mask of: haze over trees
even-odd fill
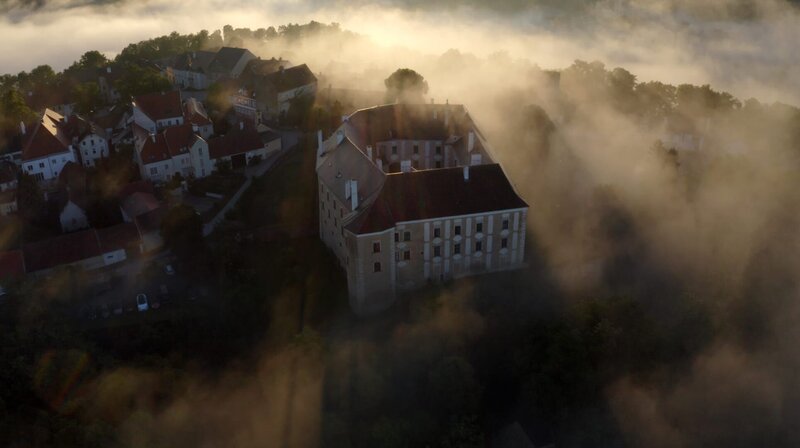
[[[405,68],[401,68],[390,75],[384,82],[386,89],[386,101],[390,103],[398,102],[403,103],[420,103],[424,102],[424,96],[428,91],[428,85],[423,76],[411,69]]]

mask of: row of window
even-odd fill
[[[441,227],[434,227],[433,232],[433,238],[441,238]],[[458,236],[462,235],[462,225],[454,225],[454,235]],[[476,233],[483,233],[483,222],[477,222],[475,226]],[[403,231],[403,241],[411,241],[411,231]],[[502,230],[508,230],[509,226],[509,219],[503,219],[501,226]],[[380,253],[380,243],[376,241],[373,245],[373,253]],[[394,232],[394,242],[400,242],[400,232]]]
[[[392,144],[391,147],[391,155],[396,156],[398,153],[398,147],[396,144]],[[435,147],[435,155],[441,155],[442,153],[442,147],[439,143]],[[413,145],[412,151],[414,155],[418,155],[419,153],[419,144],[414,143],[416,144]]]
[[[410,250],[406,250],[401,253],[399,251],[395,253],[395,262],[406,261],[411,261],[411,254]],[[453,245],[453,255],[460,255],[462,252],[462,245],[458,243]],[[482,241],[477,241],[475,244],[475,252],[481,252],[483,249]],[[434,246],[434,257],[441,257],[441,246]],[[375,273],[381,272],[381,262],[375,262],[373,267]],[[506,249],[508,245],[508,238],[501,238],[501,249]],[[377,248],[379,253],[379,242]],[[374,243],[373,248],[374,250],[376,248]]]

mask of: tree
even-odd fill
[[[27,174],[23,173],[19,178],[17,194],[19,213],[26,222],[39,222],[44,220],[47,213],[47,205],[43,194],[35,178]]]
[[[475,377],[473,367],[463,358],[456,356],[451,356],[441,360],[431,371],[428,378],[428,395],[432,401],[432,409],[444,416],[451,416],[471,414],[477,411],[480,400],[481,387]]]
[[[428,91],[428,85],[422,76],[412,69],[405,68],[401,68],[390,75],[384,82],[386,89],[386,98],[388,102],[415,103],[420,103],[424,101],[423,97]]]
[[[77,69],[100,68],[106,66],[109,62],[108,58],[97,50],[91,50],[83,54],[80,59],[73,64],[69,69]]]
[[[102,104],[102,98],[98,84],[94,82],[87,82],[89,83],[76,84],[73,89],[73,97],[76,103],[76,110],[82,114],[89,114],[100,107]]]
[[[36,119],[36,114],[29,108],[20,92],[15,89],[10,89],[0,96],[0,126],[7,127],[12,126],[16,126],[21,122],[28,122]]]
[[[126,101],[130,98],[147,93],[168,91],[172,89],[171,82],[156,71],[148,68],[143,68],[133,64],[128,64],[123,71],[124,75],[115,82],[115,87],[120,93],[122,100]]]

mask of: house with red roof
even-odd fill
[[[64,125],[68,119],[52,110],[46,108],[41,119],[30,133],[23,147],[21,160],[23,172],[34,177],[41,182],[52,181],[56,179],[63,168],[68,162],[78,162],[77,150],[73,145],[71,137],[67,132]]]
[[[240,123],[238,127],[233,129],[226,134],[209,139],[206,152],[202,152],[200,147],[192,155],[192,161],[196,173],[201,173],[198,177],[202,177],[212,172],[220,161],[229,162],[232,168],[237,169],[247,166],[254,159],[263,160],[270,152],[280,149],[280,138],[269,141],[265,141],[256,129],[251,125]]]
[[[193,150],[207,153],[207,142],[195,133],[192,124],[185,123],[181,125],[169,127],[147,137],[135,152],[136,161],[139,165],[142,178],[155,183],[164,183],[179,173],[184,179],[195,174],[192,163],[191,156]]]
[[[103,229],[90,229],[62,235],[49,239],[23,245],[22,250],[26,274],[46,275],[54,269],[61,266],[78,266],[87,270],[99,269],[119,263],[126,260],[129,254],[138,253],[140,237],[136,225],[129,223],[125,223]]]
[[[337,257],[346,271],[351,307],[358,313],[369,313],[388,307],[399,294],[429,283],[485,273],[519,268],[524,265],[525,232],[528,207],[494,158],[487,141],[463,105],[394,104],[359,110],[345,119],[339,129],[325,142],[319,133],[316,169],[318,178],[320,238]]]
[[[180,125],[184,123],[183,108],[182,106],[181,95],[179,91],[170,91],[168,92],[156,92],[138,96],[134,100],[132,104],[133,116],[134,124],[146,132],[146,134],[153,134],[167,127]]]
[[[185,121],[192,126],[193,131],[202,137],[203,139],[207,139],[212,136],[214,132],[213,125],[202,103],[195,98],[189,97],[184,103],[184,111]]]

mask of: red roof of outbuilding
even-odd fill
[[[54,154],[68,152],[70,143],[68,138],[60,126],[63,116],[49,109],[46,109],[41,119],[37,124],[24,146],[22,152],[22,160],[25,161],[42,158]]]
[[[27,244],[23,248],[26,270],[30,273],[53,268],[57,266],[75,263],[84,260],[102,255],[102,251],[98,237],[94,229],[82,231],[63,235],[43,241]]]
[[[216,159],[243,153],[264,148],[264,143],[256,130],[250,126],[244,126],[244,129],[235,129],[223,136],[209,139],[208,143],[209,147],[209,152],[211,159]]]
[[[124,223],[110,227],[101,229],[97,229],[97,233],[102,250],[106,252],[128,248],[135,244],[139,241],[139,234],[135,223]]]

